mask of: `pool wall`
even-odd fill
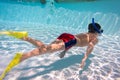
[[[78,29],[87,29],[88,24],[91,22],[91,18],[93,18],[94,17],[96,22],[100,23],[103,28],[105,32],[105,34],[109,34],[108,33],[113,35],[113,34],[115,35],[119,33],[120,29],[119,24],[120,26],[120,15],[119,4],[120,3],[116,2],[120,0],[116,0],[106,1],[101,0],[101,1],[88,2],[70,3],[54,3],[52,6],[51,2],[49,2],[45,5],[39,4],[41,3],[36,3],[14,2],[0,2],[0,22],[6,23],[10,22],[17,23],[21,23],[44,24],[48,24],[52,25],[68,27],[72,27]]]

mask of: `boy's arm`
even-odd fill
[[[84,64],[87,59],[89,54],[92,52],[95,45],[98,41],[99,40],[94,40],[90,42],[88,46],[85,54],[81,62],[80,68],[81,67],[82,69],[84,66]]]

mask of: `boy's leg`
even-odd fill
[[[22,58],[21,56],[20,62],[21,62],[33,56],[35,56],[39,55],[39,49],[37,48],[29,52],[23,53]]]
[[[51,53],[56,51],[63,50],[65,48],[64,43],[63,41],[59,41],[57,40],[55,41],[49,45],[42,45],[42,46],[35,49],[29,52],[23,54],[20,61],[21,62],[24,60],[34,56],[41,55],[47,53]]]
[[[44,43],[42,42],[29,37],[25,37],[21,39],[27,41],[31,43],[37,47],[40,47],[44,45]]]

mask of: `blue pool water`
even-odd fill
[[[75,34],[88,31],[87,30],[87,25],[91,22],[91,18],[93,18],[94,17],[96,22],[100,23],[104,30],[104,33],[102,37],[100,37],[100,41],[98,45],[96,45],[94,50],[90,56],[86,63],[86,65],[82,71],[79,67],[79,63],[80,63],[83,56],[84,55],[80,53],[84,53],[86,48],[73,48],[66,54],[65,58],[61,59],[60,60],[58,56],[59,52],[55,52],[54,54],[48,54],[35,57],[32,58],[25,61],[19,65],[15,67],[12,71],[8,73],[4,80],[62,80],[114,80],[120,77],[120,22],[120,12],[119,5],[120,1],[118,0],[102,0],[91,2],[68,3],[54,3],[52,6],[51,1],[48,1],[46,5],[43,5],[39,3],[33,2],[34,3],[26,2],[19,2],[19,3],[14,0],[0,0],[0,31],[12,30],[19,31],[28,31],[30,36],[34,38],[42,41],[47,44],[48,44],[54,40],[59,35],[64,32],[68,32],[74,34]],[[36,47],[34,47],[34,46],[24,41],[23,41],[6,36],[0,36],[0,74],[1,74],[3,70],[11,59],[12,59],[16,52],[26,52]]]

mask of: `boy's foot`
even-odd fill
[[[0,80],[2,80],[9,71],[18,64],[20,63],[20,60],[22,56],[22,53],[16,53],[15,57],[13,58],[4,71],[0,77]]]

